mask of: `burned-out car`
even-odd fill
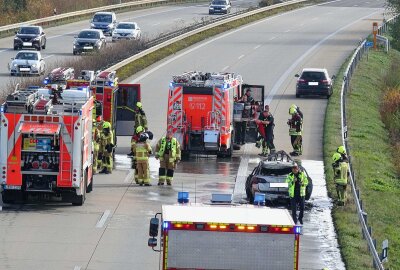
[[[252,172],[247,178],[246,183],[246,189],[247,199],[252,203],[256,192],[264,193],[265,195],[266,202],[272,202],[279,201],[286,202],[289,200],[288,191],[288,185],[286,182],[286,177],[292,171],[292,167],[295,162],[285,151],[279,151],[269,155],[256,166]],[[306,188],[306,194],[305,199],[309,200],[311,196],[313,187],[312,180],[303,166],[297,162],[299,169],[305,173],[308,178],[308,184]]]

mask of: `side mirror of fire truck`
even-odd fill
[[[159,224],[159,219],[157,218],[151,218],[150,222],[149,235],[151,238],[148,239],[148,246],[153,248],[157,246],[158,242],[156,237],[158,236]]]

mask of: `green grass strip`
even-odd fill
[[[351,89],[348,95],[347,115],[348,119],[349,145],[358,187],[363,201],[364,208],[368,215],[368,225],[373,228],[372,237],[377,240],[377,249],[380,254],[381,244],[384,239],[389,239],[389,262],[385,267],[392,269],[400,269],[400,229],[399,225],[400,215],[400,185],[394,169],[389,135],[382,121],[379,113],[383,84],[382,80],[386,71],[390,68],[392,61],[399,61],[400,53],[393,50],[388,54],[381,52],[375,52],[371,50],[368,56],[363,58],[356,71],[351,81]],[[361,230],[354,202],[354,198],[350,195],[348,204],[344,207],[334,207],[333,212],[334,223],[338,233],[341,251],[348,270],[361,270],[372,269],[372,259],[365,240],[362,239]],[[328,192],[331,198],[336,198],[336,190],[332,180],[331,157],[336,148],[341,144],[340,109],[340,96],[341,80],[337,80],[334,87],[334,93],[329,102],[327,109],[324,128],[324,158],[326,169]],[[344,71],[347,62],[339,72],[339,79]]]

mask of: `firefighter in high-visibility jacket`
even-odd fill
[[[346,197],[346,191],[348,180],[348,166],[349,168],[348,162],[344,161],[340,153],[336,152],[337,153],[334,153],[332,157],[333,163],[332,165],[334,174],[334,181],[336,185],[337,194],[338,198],[338,205],[343,206],[345,205]]]
[[[288,120],[287,124],[289,125],[289,134],[291,138],[291,143],[293,148],[293,152],[290,152],[290,155],[295,156],[303,155],[302,154],[302,134],[303,120],[301,116],[294,107],[290,107],[289,112],[289,113],[292,117]]]
[[[139,184],[138,176],[138,172],[135,153],[134,149],[137,143],[139,142],[140,136],[144,131],[144,127],[140,126],[136,128],[135,133],[132,137],[131,140],[131,154],[130,155],[132,159],[132,168],[136,169],[135,170],[135,177],[134,175],[135,183],[138,184]]]
[[[151,186],[150,182],[149,165],[149,157],[152,152],[152,151],[148,138],[147,134],[143,133],[141,133],[138,140],[133,146],[133,151],[136,158],[136,168],[138,177],[137,181],[140,186],[146,185],[144,186]]]
[[[92,162],[93,173],[96,174],[98,169],[98,159],[100,148],[100,143],[101,135],[99,129],[98,129],[96,120],[93,120],[92,129],[92,133],[93,139],[92,137],[93,147],[93,164]]]
[[[113,132],[111,129],[111,124],[108,122],[104,122],[102,128],[101,138],[100,143],[100,147],[102,155],[103,161],[103,165],[102,163],[103,168],[101,172],[101,173],[105,173],[108,174],[112,172],[113,164],[113,157],[114,139]]]
[[[156,159],[160,160],[159,176],[159,180],[158,185],[163,185],[166,180],[167,185],[171,185],[173,178],[175,169],[177,164],[181,159],[181,152],[180,145],[177,139],[173,135],[172,131],[167,131],[167,135],[159,140],[156,146]]]
[[[306,188],[308,184],[308,180],[307,176],[304,172],[300,170],[299,166],[295,163],[292,167],[292,172],[287,175],[286,179],[286,183],[288,183],[288,195],[289,195],[293,219],[295,224],[299,221],[301,225],[303,222],[304,208],[305,202]],[[297,205],[299,205],[300,213],[297,219]]]
[[[147,131],[148,129],[147,117],[146,116],[141,102],[137,102],[134,109],[135,113],[134,132],[131,139],[131,145],[134,144],[135,136],[138,138],[140,135],[139,133],[138,135],[138,130],[141,130],[141,132]],[[132,150],[128,155],[128,156],[132,157],[134,154]]]

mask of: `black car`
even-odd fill
[[[298,78],[296,86],[296,98],[306,95],[321,96],[326,96],[328,99],[332,94],[333,90],[332,86],[335,76],[330,78],[327,69],[311,68],[307,68],[302,71],[301,75],[297,74],[294,76]]]
[[[75,39],[73,43],[73,53],[74,55],[83,53],[85,52],[98,51],[105,47],[106,45],[106,39],[102,31],[100,30],[92,29],[88,29],[86,30],[82,30],[79,34],[79,35],[75,37]]]
[[[280,201],[283,202],[289,202],[288,190],[288,186],[286,182],[286,178],[289,173],[291,173],[293,165],[295,162],[285,151],[279,151],[269,155],[256,166],[252,172],[247,178],[245,187],[246,189],[247,198],[251,204],[254,200],[254,196],[256,192],[265,193],[265,198],[267,203]],[[306,188],[306,193],[305,200],[309,200],[312,194],[313,187],[313,183],[304,167],[298,164],[300,171],[303,171],[306,175],[308,179],[308,184]]]
[[[42,27],[38,26],[21,26],[18,32],[15,32],[16,36],[15,35],[13,46],[14,50],[18,50],[24,48],[34,48],[40,51],[41,49],[45,49],[46,47],[46,35],[43,30]]]

